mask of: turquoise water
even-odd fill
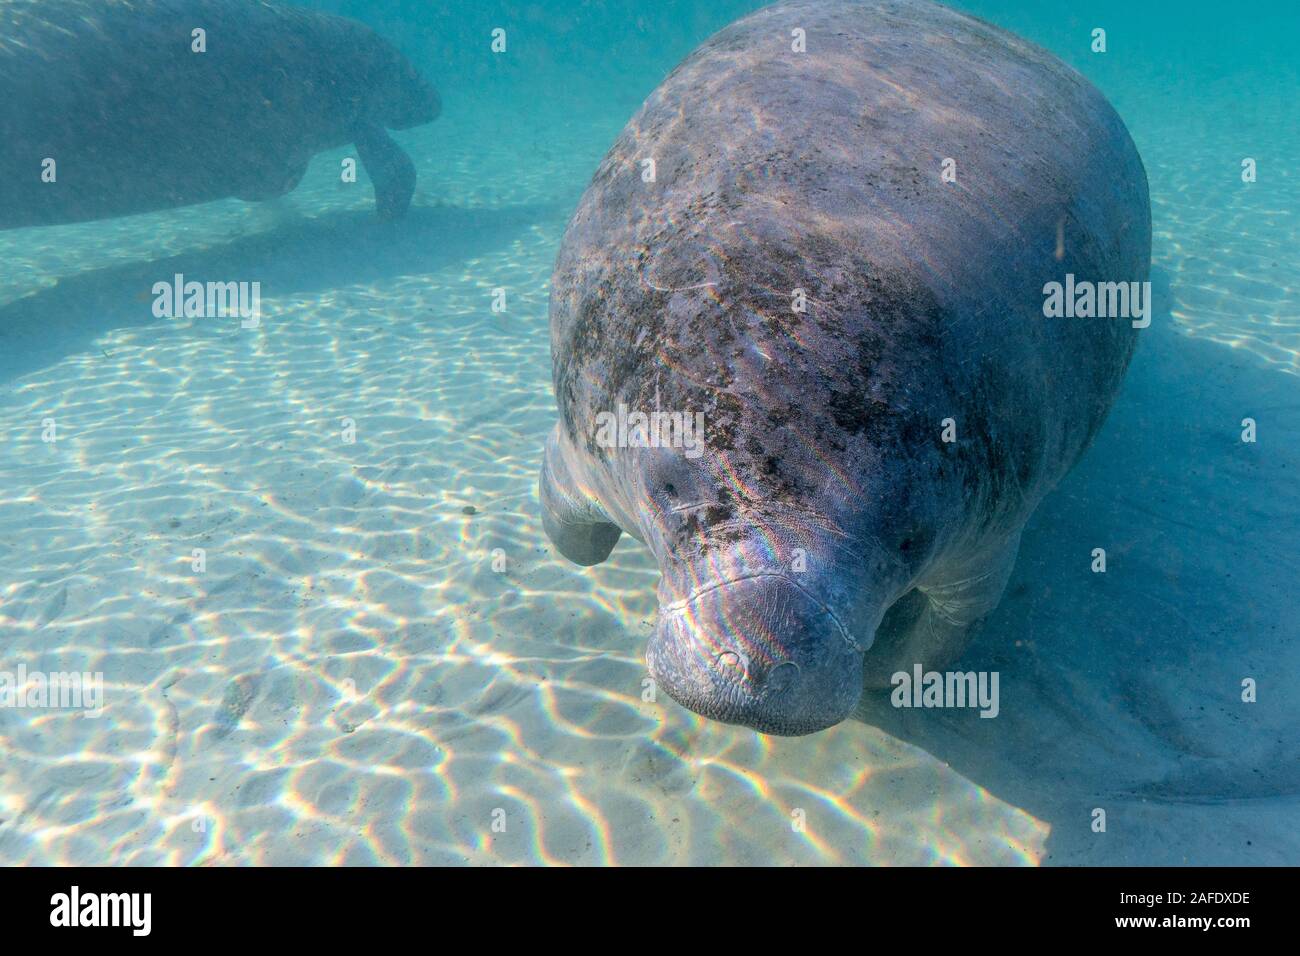
[[[700,718],[666,699],[642,700],[645,642],[654,625],[657,570],[647,550],[625,537],[606,564],[583,570],[558,557],[542,532],[535,476],[554,417],[547,318],[548,281],[565,223],[606,149],[649,92],[699,41],[760,4],[728,2],[385,2],[304,4],[359,19],[399,44],[441,91],[444,113],[434,124],[396,134],[420,175],[411,215],[394,227],[374,221],[369,188],[342,189],[336,171],[346,148],[318,155],[297,190],[265,204],[235,200],[85,224],[0,232],[0,671],[102,671],[103,713],[0,707],[0,861],[8,864],[641,863],[857,864],[1300,863],[1300,659],[1296,607],[1300,453],[1300,147],[1295,4],[954,3],[1049,49],[1101,88],[1129,128],[1147,170],[1152,202],[1155,313],[1100,441],[1031,519],[1007,594],[962,667],[1001,672],[1001,714],[894,710],[880,697],[856,719],[809,738],[774,738]],[[152,316],[150,287],[175,274],[261,278],[262,329]],[[1096,577],[1070,548],[1093,539],[1109,542],[1110,570]],[[1239,440],[1244,417],[1258,421],[1258,442]],[[1107,30],[1107,52],[1090,51],[1094,27]],[[489,49],[495,27],[508,31],[504,55]],[[1241,702],[1245,678],[1258,683],[1258,702]],[[1257,181],[1241,181],[1245,157],[1256,160]],[[60,440],[42,441],[45,420],[58,422]],[[1107,832],[1091,829],[1097,807],[1107,810]]]

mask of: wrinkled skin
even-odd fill
[[[380,216],[395,219],[407,210],[416,185],[412,162],[384,131],[430,123],[441,113],[440,97],[396,48],[361,24],[340,17],[250,0],[0,0],[0,229],[100,219],[233,197],[259,201],[281,195],[296,186],[313,155],[354,141],[373,181]],[[57,182],[41,182],[42,162],[46,157],[57,160]],[[206,53],[191,51],[191,32],[198,27],[206,30]]]
[[[1049,54],[987,24],[931,3],[800,0],[761,10],[723,30],[688,57],[647,100],[601,163],[567,230],[554,273],[550,306],[554,386],[561,418],[547,445],[540,492],[546,530],[563,555],[583,565],[603,561],[623,531],[647,544],[660,565],[659,619],[646,654],[651,675],[675,700],[704,716],[775,734],[805,734],[831,726],[852,713],[864,684],[886,685],[892,669],[940,666],[954,658],[1001,595],[1025,520],[1090,445],[1119,387],[1139,334],[1126,319],[1044,319],[1042,286],[1051,280],[1144,281],[1149,270],[1150,220],[1145,173],[1123,124],[1095,88]],[[679,448],[610,447],[599,439],[597,414],[630,408],[704,413],[705,452],[692,460]],[[941,181],[941,161],[956,159],[957,183]],[[793,29],[806,30],[807,53],[790,51]],[[645,158],[655,159],[655,182],[642,180]],[[795,311],[793,290],[805,290],[807,311]],[[954,422],[956,442],[943,441],[944,419]]]

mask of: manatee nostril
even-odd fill
[[[787,690],[795,684],[800,672],[799,666],[792,661],[786,661],[776,666],[769,674],[766,683],[769,693],[779,694]]]
[[[741,681],[746,677],[747,663],[738,653],[728,651],[720,654],[715,659],[716,669],[720,675],[732,680]]]

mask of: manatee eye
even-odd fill
[[[671,483],[666,484],[664,489],[666,494],[670,497],[676,497],[676,491],[675,486]]]

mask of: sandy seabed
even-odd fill
[[[549,274],[567,216],[619,122],[510,114],[508,135],[476,136],[484,114],[452,103],[437,125],[401,136],[421,167],[416,208],[396,226],[374,220],[368,186],[335,184],[339,153],[320,156],[300,189],[270,205],[227,203],[94,224],[0,234],[0,669],[103,672],[103,713],[0,708],[0,864],[746,863],[783,864],[1293,863],[1300,859],[1296,608],[1300,382],[1300,196],[1294,178],[1246,187],[1188,145],[1174,118],[1135,128],[1152,183],[1157,311],[1102,440],[1031,521],[1006,599],[961,666],[1001,673],[1001,713],[896,710],[871,697],[857,719],[810,738],[778,739],[700,719],[667,700],[642,700],[644,643],[653,625],[656,571],[645,549],[625,537],[607,564],[582,570],[559,559],[542,532],[535,486],[543,439],[554,421],[546,311]],[[154,319],[150,288],[178,272],[195,279],[261,281],[262,325],[244,330],[235,319]],[[1108,573],[1090,573],[1092,548],[1107,548]],[[1240,442],[1244,416],[1258,419],[1259,442]],[[1258,681],[1258,703],[1241,702],[1241,680]],[[1091,830],[1096,807],[1107,810],[1107,833]],[[506,311],[490,309],[496,288],[506,289]]]

